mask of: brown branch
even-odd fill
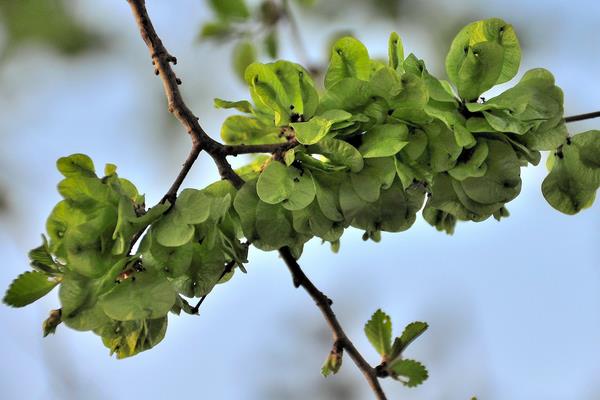
[[[167,192],[162,198],[161,203],[168,201],[172,204],[174,203],[177,196],[177,193],[182,184],[201,151],[201,147],[198,142],[194,142],[191,150],[178,175],[173,183]]]
[[[278,251],[286,264],[293,278],[294,286],[303,288],[313,299],[331,328],[334,342],[337,346],[341,346],[350,356],[356,365],[365,377],[375,394],[377,399],[383,400],[387,399],[379,383],[376,371],[363,357],[345,333],[331,307],[332,301],[314,285],[304,273],[287,246]]]
[[[167,192],[163,197],[159,203],[160,205],[166,201],[169,201],[171,205],[176,201],[177,193],[182,184],[201,151],[201,147],[197,141],[193,141],[192,149],[183,165],[175,180]],[[129,253],[131,252],[134,246],[144,233],[146,228],[139,230],[133,235],[129,248]]]
[[[566,123],[574,122],[584,120],[596,118],[600,117],[600,111],[596,111],[598,112],[594,112],[582,114],[567,117],[563,118]]]
[[[244,182],[235,173],[226,159],[222,154],[223,145],[211,138],[199,124],[198,119],[184,102],[178,87],[181,83],[172,68],[171,63],[176,64],[177,60],[165,48],[156,32],[148,15],[145,5],[145,0],[128,0],[142,37],[147,46],[153,61],[155,72],[161,79],[168,104],[168,109],[180,122],[191,136],[193,145],[209,153],[216,163],[222,178],[230,180],[236,187],[240,187]]]
[[[192,138],[193,149],[181,172],[167,194],[167,196],[177,191],[201,150],[205,150],[213,159],[222,178],[229,180],[237,189],[245,183],[235,172],[226,159],[227,155],[242,154],[253,147],[239,146],[224,146],[207,135],[198,122],[198,119],[186,105],[181,96],[178,86],[181,82],[172,70],[171,63],[176,63],[176,59],[168,53],[154,29],[146,10],[144,0],[128,0],[140,30],[142,38],[148,47],[155,67],[156,74],[160,76],[168,102],[168,108],[187,130]],[[289,248],[285,247],[279,251],[290,271],[295,285],[304,288],[310,296],[314,299],[329,325],[332,331],[335,345],[346,350],[354,362],[364,375],[376,396],[380,400],[385,400],[386,396],[379,384],[376,372],[361,355],[345,334],[331,307],[331,300],[315,287],[302,270],[291,253]],[[273,150],[272,147],[254,145],[254,150]],[[206,297],[205,295],[194,308],[196,312]],[[281,151],[281,147],[277,147],[274,152]],[[222,276],[228,271],[226,267]]]

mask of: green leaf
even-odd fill
[[[329,121],[333,125],[349,120],[353,117],[352,114],[342,110],[335,109],[331,109],[326,111],[318,116],[322,118]]]
[[[246,68],[254,62],[256,61],[257,57],[256,50],[254,44],[250,41],[245,40],[237,43],[233,50],[232,57],[232,63],[233,69],[236,74],[242,81],[244,80]]]
[[[207,220],[210,214],[210,200],[202,191],[194,189],[184,189],[179,195],[171,212],[175,212],[179,214],[183,222],[190,224],[199,224]]]
[[[234,209],[239,216],[242,229],[245,237],[250,241],[254,241],[257,238],[255,225],[256,223],[256,214],[257,206],[260,200],[256,192],[256,187],[257,179],[253,179],[247,181],[237,192],[233,202]]]
[[[439,122],[437,122],[424,126],[424,128],[427,138],[427,150],[429,157],[429,166],[432,172],[440,172],[450,170],[456,163],[456,161],[461,153],[462,149],[456,142],[454,137],[454,133],[448,129],[445,125]]]
[[[454,131],[455,140],[458,146],[463,147],[468,149],[472,147],[476,144],[476,140],[473,134],[461,123],[457,123],[452,126]]]
[[[202,191],[193,189],[185,189],[179,195],[172,209],[157,222],[153,226],[153,231],[158,242],[162,245],[168,247],[174,247],[181,246],[189,242],[193,237],[195,230],[194,225],[201,224],[207,220],[211,212],[211,201]]]
[[[382,357],[386,357],[389,355],[391,348],[392,326],[390,317],[381,310],[379,308],[372,316],[370,320],[366,324],[364,328],[365,333],[368,339],[375,349]]]
[[[59,158],[57,162],[57,167],[60,172],[66,177],[76,177],[80,176],[85,177],[96,177],[95,168],[93,162],[87,155],[83,154],[75,154],[68,156]]]
[[[452,235],[454,231],[456,225],[457,219],[455,215],[443,211],[430,206],[428,201],[422,211],[423,218],[431,225],[435,227],[439,231],[445,231],[448,235]],[[396,344],[396,341],[393,343]]]
[[[389,101],[389,106],[393,111],[391,117],[404,121],[414,121],[420,123],[428,122],[431,118],[424,112],[424,108],[428,101],[429,95],[425,82],[418,76],[412,73],[408,72],[401,76],[399,91]],[[383,111],[388,112],[388,110]]]
[[[245,100],[243,101],[229,101],[217,98],[214,98],[214,104],[215,108],[230,109],[235,109],[241,112],[248,113],[252,113],[252,107],[251,103]]]
[[[27,271],[18,276],[15,280],[13,280],[7,291],[3,300],[4,303],[10,306],[17,307],[23,307],[36,301],[51,291],[59,282],[58,280],[50,280],[46,274],[35,271]]]
[[[295,133],[296,139],[301,143],[305,145],[310,145],[318,142],[327,135],[331,127],[332,123],[324,118],[315,115],[310,121],[306,122],[291,123]]]
[[[331,60],[325,78],[325,87],[328,89],[345,78],[356,78],[362,80],[368,80],[371,72],[371,64],[368,52],[365,46],[359,41],[351,37],[345,37],[338,40],[333,46],[331,53]]]
[[[285,61],[278,61],[274,63],[265,64],[255,63],[246,68],[245,79],[250,87],[250,92],[256,106],[265,113],[273,117],[273,121],[276,126],[286,125],[293,121],[309,120],[314,114],[318,105],[318,94],[309,73],[299,65]]]
[[[367,105],[372,102],[373,87],[370,82],[365,81],[354,78],[345,78],[332,85],[324,94],[319,105],[319,113],[329,110],[336,109],[341,109],[353,114],[355,118],[357,113],[362,113]],[[366,122],[370,121],[367,117]]]
[[[484,175],[480,177],[469,177],[461,181],[461,185],[467,196],[477,202],[485,204],[504,203],[514,199],[519,193],[521,188],[520,169],[519,162],[514,151],[509,145],[499,141],[493,140],[487,140],[489,155],[486,162],[487,169]]]
[[[399,35],[394,31],[390,36],[388,43],[388,50],[389,66],[394,69],[398,69],[398,67],[401,67],[404,60],[404,53],[402,41]]]
[[[408,130],[405,124],[387,124],[376,126],[362,136],[362,143],[358,149],[364,158],[369,158],[393,156],[408,144]]]
[[[152,229],[144,238],[144,242],[148,240],[148,249],[142,252],[145,267],[152,267],[158,271],[162,271],[168,278],[176,278],[187,273],[192,262],[193,250],[193,242],[189,242],[181,246],[175,247],[167,247],[163,246],[154,239]],[[147,243],[143,243],[140,247],[144,246]]]
[[[338,196],[339,188],[339,180],[336,175],[313,171],[313,180],[315,185],[317,202],[323,214],[332,221],[343,221],[343,216],[340,211]]]
[[[309,152],[325,155],[332,163],[346,166],[353,172],[359,172],[363,167],[364,163],[363,158],[359,151],[353,146],[345,141],[329,138],[325,138],[316,144],[309,147]]]
[[[503,50],[501,46],[494,42],[482,42],[470,47],[458,73],[456,83],[459,94],[462,98],[470,100],[476,99],[484,92],[493,87],[499,78],[502,71],[502,64]]]
[[[106,165],[105,163],[104,174],[105,176],[109,176],[116,175],[117,167],[116,165],[111,163],[107,163]]]
[[[291,245],[293,230],[291,222],[289,218],[291,213],[280,205],[273,205],[260,201],[256,208],[256,233],[259,239],[253,242],[257,247],[266,251],[275,250],[287,245]]]
[[[210,0],[209,3],[211,7],[217,15],[217,16],[223,20],[242,20],[247,19],[250,15],[248,9],[244,0]]]
[[[91,280],[75,273],[66,274],[59,288],[59,296],[62,307],[62,319],[65,324],[71,328],[81,331],[85,331],[97,328],[110,321],[102,309],[97,304],[97,296],[98,282],[95,280]]]
[[[340,209],[346,221],[352,221],[357,213],[368,204],[356,193],[350,180],[346,178],[341,184],[339,190],[339,201]]]
[[[512,26],[497,18],[492,18],[471,23],[462,29],[457,35],[453,41],[446,59],[446,71],[451,81],[457,86],[460,95],[468,100],[475,99],[482,93],[493,86],[507,81],[513,78],[517,73],[521,57],[520,46]]]
[[[278,161],[271,161],[259,176],[256,188],[259,198],[266,203],[271,204],[278,204],[289,197],[294,187],[294,183],[287,167]]]
[[[158,222],[154,224],[152,228],[158,242],[162,245],[168,247],[176,247],[181,246],[189,242],[193,237],[195,230],[194,226],[187,223],[181,218],[180,214],[172,212],[162,217]]]
[[[102,326],[93,330],[96,334],[100,335],[105,346],[110,349],[111,355],[116,353],[118,359],[129,357],[151,348],[157,345],[164,338],[168,323],[166,315],[165,317],[155,319],[128,321],[116,321],[112,320],[106,323]]]
[[[389,370],[394,378],[401,381],[406,387],[414,387],[419,385],[425,381],[428,377],[428,373],[426,368],[422,364],[417,361],[409,359],[402,359],[396,361],[390,365]]]
[[[495,130],[502,132],[511,132],[524,137],[518,139],[531,146],[531,150],[551,150],[557,147],[564,139],[566,132],[561,126],[563,115],[563,93],[555,84],[553,75],[546,70],[539,68],[527,71],[518,84],[514,87],[491,99],[484,103],[467,103],[466,108],[472,112],[482,112],[488,124]],[[471,127],[481,131],[485,126],[471,123]]]
[[[273,64],[268,64],[252,63],[246,70],[245,79],[250,88],[250,93],[253,100],[257,107],[273,117],[273,121],[276,126],[288,124],[291,119],[291,113],[288,95],[282,83],[272,68]]]
[[[280,105],[284,108],[289,110],[291,120],[297,119],[304,120],[308,120],[313,117],[318,105],[318,94],[309,73],[300,65],[285,61],[278,61],[269,65],[272,69],[282,84],[287,96],[287,101]]]
[[[489,148],[486,141],[480,141],[477,146],[471,149],[463,150],[458,162],[455,167],[447,172],[454,178],[458,180],[463,180],[470,177],[479,177],[484,176],[487,171],[487,165],[485,161],[489,153]]]
[[[375,202],[379,197],[380,191],[382,184],[375,170],[368,168],[363,168],[360,172],[351,174],[350,177],[352,187],[357,195],[363,200],[367,202]]]
[[[556,157],[551,170],[549,174],[542,183],[542,192],[545,198],[552,207],[568,215],[573,215],[584,209],[589,207],[593,204],[598,186],[585,184],[588,182],[581,181],[581,177],[585,176],[584,167],[575,159],[568,160],[574,156],[569,152],[562,154],[563,159]]]
[[[396,338],[394,341],[391,352],[390,357],[392,360],[400,356],[408,346],[428,329],[428,324],[424,322],[416,321],[409,324],[405,327],[403,332],[401,336]]]
[[[127,321],[143,319],[152,319],[164,317],[171,308],[175,302],[176,297],[176,293],[171,284],[167,279],[151,271],[147,271],[135,272],[133,276],[116,285],[113,289],[101,297],[99,301],[100,305],[106,314],[111,318],[120,321]]]
[[[303,209],[309,206],[313,201],[315,197],[316,191],[312,176],[309,170],[300,171],[293,167],[288,169],[288,172],[293,182],[293,187],[287,199],[282,202],[283,207],[291,211]]]
[[[586,132],[577,134],[570,138],[562,148],[565,166],[576,178],[583,185],[591,189],[597,189],[600,184],[600,130],[592,130]]]
[[[417,211],[421,209],[424,198],[424,192],[421,188],[415,187],[404,191],[399,181],[395,180],[393,185],[387,189],[382,191],[380,196],[376,203],[364,203],[355,214],[352,222],[352,226],[367,231],[371,238],[379,231],[394,232],[400,232],[408,229],[415,223]],[[393,160],[390,160],[391,172],[394,173]],[[344,205],[340,193],[340,202],[344,209]]]
[[[246,181],[252,180],[258,177],[264,166],[270,158],[269,156],[265,155],[255,155],[250,163],[245,165],[242,167],[234,170],[240,177]]]
[[[279,129],[273,126],[266,125],[260,120],[254,117],[250,117],[235,115],[227,118],[224,122],[221,129],[221,138],[228,144],[260,144],[279,143],[285,141],[285,138],[281,137]]]

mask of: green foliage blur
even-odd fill
[[[21,46],[32,44],[47,46],[66,56],[76,56],[100,44],[100,37],[77,20],[69,10],[69,2],[62,0],[5,0],[0,3],[0,26],[6,35],[3,52],[9,53]]]

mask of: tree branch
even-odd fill
[[[197,142],[192,145],[192,148],[178,175],[173,183],[167,192],[162,198],[161,203],[168,201],[173,204],[177,196],[177,193],[188,173],[201,152],[201,147]]]
[[[226,264],[224,269],[217,281],[218,283],[226,275],[232,271],[235,266],[235,261],[233,260]],[[192,309],[194,314],[198,313],[200,307],[210,292],[200,298],[198,302]]]
[[[387,399],[379,383],[376,372],[364,358],[356,348],[352,342],[346,335],[331,307],[332,301],[314,285],[304,273],[287,246],[278,251],[286,264],[293,278],[294,286],[303,288],[313,299],[331,328],[334,342],[337,346],[341,346],[350,356],[356,365],[365,377],[375,394],[377,399],[383,400]]]
[[[155,72],[161,79],[168,104],[168,109],[180,122],[191,136],[193,145],[209,153],[215,162],[222,178],[230,180],[238,189],[243,184],[243,180],[235,173],[226,159],[222,154],[223,145],[211,138],[199,124],[198,119],[184,102],[178,87],[182,83],[171,67],[171,63],[176,64],[177,59],[168,52],[157,34],[148,15],[145,5],[145,0],[128,0],[142,37],[147,46],[153,61]]]
[[[600,111],[596,111],[598,112],[594,112],[582,114],[567,117],[563,118],[566,123],[574,122],[584,120],[596,118],[600,117]]]
[[[192,139],[192,150],[181,171],[165,197],[174,196],[198,156],[200,150],[205,150],[213,159],[222,178],[230,181],[238,189],[245,183],[235,172],[226,159],[227,155],[243,154],[253,152],[279,152],[287,146],[294,147],[297,143],[293,141],[275,146],[269,145],[225,146],[209,137],[199,124],[198,119],[186,105],[181,96],[178,86],[182,82],[176,76],[170,64],[176,64],[176,59],[168,53],[155,31],[145,8],[145,0],[128,0],[144,41],[149,49],[155,68],[155,73],[160,76],[168,102],[168,108],[187,130]],[[378,400],[385,400],[386,396],[379,384],[376,372],[361,355],[346,335],[331,308],[331,300],[314,286],[302,270],[291,253],[289,248],[285,247],[278,251],[288,267],[296,287],[303,287],[314,300],[326,319],[332,331],[335,346],[339,349],[345,349],[366,378]],[[206,297],[205,295],[194,308],[196,312]],[[222,276],[227,273],[227,265]]]

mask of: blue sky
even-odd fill
[[[381,243],[362,243],[360,231],[347,231],[337,256],[317,242],[309,243],[301,260],[307,274],[335,301],[334,308],[354,342],[374,364],[377,360],[362,333],[362,325],[379,306],[392,316],[396,332],[412,320],[426,320],[431,328],[409,351],[408,356],[421,360],[429,367],[431,379],[417,389],[406,389],[393,382],[384,382],[391,399],[467,399],[476,394],[482,399],[593,399],[599,397],[600,351],[600,208],[598,204],[574,217],[562,215],[547,205],[539,190],[546,169],[542,166],[523,169],[523,193],[508,206],[512,216],[505,220],[459,225],[453,237],[437,232],[420,219],[409,232],[385,235]],[[144,398],[278,399],[286,388],[304,394],[301,398],[334,399],[332,387],[349,385],[356,398],[369,398],[365,383],[348,358],[340,374],[325,381],[318,371],[330,348],[324,323],[309,297],[292,287],[289,276],[276,254],[252,251],[247,275],[237,274],[232,281],[214,290],[199,317],[172,317],[166,339],[153,350],[122,362],[111,358],[97,336],[60,327],[54,337],[41,338],[41,322],[58,303],[56,293],[20,311],[0,306],[0,350],[5,359],[0,375],[0,392],[3,398],[50,399],[89,398],[107,399]],[[118,165],[120,174],[136,183],[151,204],[159,199],[174,177],[190,146],[184,131],[167,114],[160,82],[154,77],[148,56],[125,2],[76,2],[76,11],[81,19],[105,32],[112,44],[107,51],[74,60],[64,60],[43,49],[24,49],[0,68],[0,185],[6,189],[11,212],[0,216],[0,250],[3,260],[0,287],[5,288],[15,276],[27,268],[26,252],[38,243],[47,215],[59,198],[55,187],[60,177],[53,167],[57,157],[76,152],[88,153],[99,166],[109,161]],[[426,1],[428,16],[382,22],[359,11],[341,15],[327,27],[310,20],[302,24],[306,43],[319,44],[335,29],[351,26],[374,54],[384,55],[389,31],[399,31],[407,48],[426,60],[431,71],[440,72],[445,53],[440,54],[429,24],[453,14],[468,13],[475,18],[497,16],[510,21],[523,36],[525,49],[521,71],[538,66],[549,68],[564,91],[567,115],[600,109],[600,43],[597,32],[600,3],[589,1],[532,1],[528,2]],[[182,1],[178,4],[149,0],[149,10],[166,46],[178,57],[183,93],[209,133],[216,133],[227,113],[212,109],[212,97],[247,98],[246,92],[229,71],[230,48],[196,44],[195,37],[200,22],[209,17],[201,1]],[[202,156],[185,185],[199,188],[216,179],[210,160]],[[600,120],[572,124],[573,133],[599,127]],[[314,59],[321,55],[318,45],[309,47]],[[295,57],[284,47],[284,57]]]

